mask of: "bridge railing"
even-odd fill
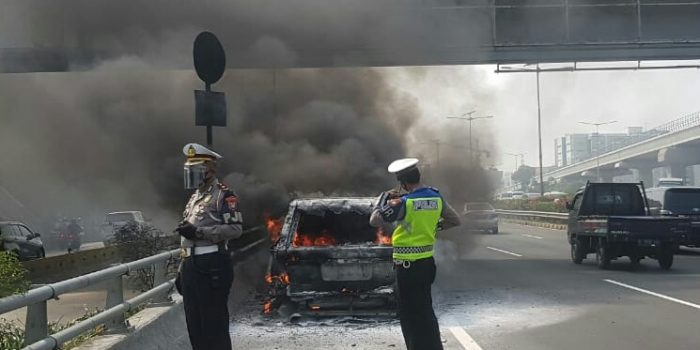
[[[497,210],[499,218],[510,220],[524,221],[556,224],[561,225],[566,225],[568,222],[568,214],[566,213],[532,211],[510,210]]]
[[[25,293],[10,296],[0,299],[0,315],[20,308],[27,307],[25,330],[25,346],[22,350],[49,350],[54,349],[86,332],[103,324],[108,332],[123,332],[128,331],[125,314],[143,304],[150,302],[162,303],[171,301],[169,297],[174,287],[174,279],[168,279],[168,264],[180,259],[180,248],[172,250],[131,262],[119,264],[108,268],[70,279],[37,287]],[[47,300],[56,299],[61,295],[107,281],[106,309],[93,316],[54,334],[48,334]],[[153,268],[154,276],[153,288],[128,300],[124,300],[123,276],[148,268]],[[247,233],[259,233],[252,243],[236,249],[233,253],[234,259],[238,259],[262,244],[268,239],[260,229],[256,228]]]

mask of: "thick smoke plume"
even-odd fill
[[[396,43],[392,34],[415,30],[417,43],[429,39],[428,30],[411,19],[423,13],[407,5],[399,10],[390,2],[359,6],[354,2],[299,1],[281,8],[278,1],[235,1],[178,2],[166,1],[100,2],[69,0],[54,5],[31,1],[13,3],[5,9],[23,14],[28,23],[9,28],[34,28],[31,32],[4,33],[0,40],[4,45],[15,36],[69,48],[69,67],[83,72],[0,75],[0,146],[6,166],[0,167],[0,216],[33,222],[48,221],[56,215],[79,216],[98,222],[106,211],[143,209],[160,227],[169,228],[176,220],[187,194],[182,188],[182,146],[188,142],[204,142],[204,130],[193,126],[193,89],[203,88],[193,71],[167,71],[161,67],[190,67],[192,40],[201,29],[218,33],[232,61],[238,55],[249,55],[267,66],[298,64],[321,41],[331,38],[366,48],[391,49]],[[417,124],[423,115],[421,105],[431,102],[392,85],[390,71],[377,69],[279,69],[271,70],[229,70],[213,89],[227,93],[229,127],[214,130],[215,149],[226,157],[221,163],[220,176],[240,194],[245,217],[254,224],[265,214],[282,215],[290,197],[300,194],[374,195],[396,184],[385,170],[389,161],[415,152],[408,139],[443,139],[451,132]],[[434,164],[425,172],[432,185],[442,187],[450,201],[462,201],[479,187],[480,167],[464,163],[464,150],[444,153],[449,162]],[[417,82],[426,76],[421,69],[405,73]],[[313,54],[333,62],[341,58],[327,52]],[[87,53],[104,52],[104,57],[86,57]],[[273,35],[249,35],[252,30]],[[287,34],[289,28],[306,28]]]

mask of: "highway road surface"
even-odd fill
[[[563,231],[507,224],[502,224],[498,235],[492,235],[459,231],[442,233],[438,249],[438,276],[434,288],[434,302],[439,319],[446,349],[515,349],[520,350],[565,349],[569,350],[598,349],[634,350],[647,349],[700,349],[700,253],[688,249],[678,256],[671,271],[661,271],[655,260],[645,259],[639,267],[633,268],[626,257],[614,261],[610,270],[599,270],[594,264],[593,254],[581,266],[570,262],[568,244]],[[256,314],[260,307],[251,301],[249,309],[236,310],[231,328],[234,348],[243,349],[404,349],[401,334],[397,321],[348,319],[342,320],[306,321],[296,325],[279,322],[262,321]]]

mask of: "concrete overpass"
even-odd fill
[[[583,177],[592,178],[598,177],[596,169],[599,163],[602,181],[611,181],[616,176],[631,174],[631,170],[635,170],[636,175],[647,184],[653,184],[652,170],[664,166],[668,175],[672,177],[685,178],[686,167],[693,165],[700,164],[700,111],[671,122],[674,126],[662,134],[651,138],[601,155],[575,164],[560,168],[544,175],[546,179],[574,179]]]
[[[190,67],[189,51],[195,34],[202,30],[211,30],[219,35],[226,49],[229,68],[365,66],[449,65],[454,64],[700,59],[700,1],[693,0],[359,0],[330,2],[315,0],[214,0],[191,2],[177,2],[169,0],[59,0],[48,2],[41,0],[0,0],[3,10],[0,14],[0,72],[59,71],[88,68],[106,59],[124,56],[137,56],[170,67]]]

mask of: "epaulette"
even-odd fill
[[[226,191],[230,189],[226,184],[220,182],[219,181],[218,186],[221,190]]]
[[[437,188],[433,187],[427,187],[430,189],[438,193],[440,192]]]

